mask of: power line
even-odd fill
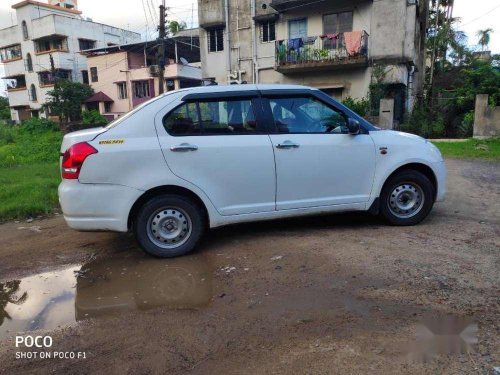
[[[459,25],[462,27],[463,27],[472,23],[478,20],[483,17],[488,15],[495,10],[499,8],[500,8],[500,5],[498,5],[496,6],[490,10],[483,14],[464,24]]]

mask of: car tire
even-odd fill
[[[426,218],[432,209],[434,202],[434,187],[430,180],[423,174],[417,171],[411,170],[407,170],[396,174],[389,179],[385,184],[382,190],[380,198],[380,213],[391,225],[404,226],[414,225],[419,223]]]
[[[205,216],[203,210],[194,202],[189,198],[179,195],[166,194],[154,197],[145,203],[139,210],[134,221],[133,230],[139,244],[144,251],[149,254],[158,257],[167,258],[181,256],[193,251],[203,235],[205,228]]]

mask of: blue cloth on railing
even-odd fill
[[[303,46],[303,42],[302,38],[294,38],[288,40],[288,49],[297,51],[298,50]]]

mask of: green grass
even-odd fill
[[[22,218],[50,213],[58,208],[57,187],[60,181],[59,162],[59,150],[62,138],[62,134],[58,131],[47,130],[36,132],[30,132],[18,127],[11,127],[0,125],[0,221],[17,218]]]
[[[58,206],[57,187],[60,181],[59,163],[50,162],[52,163],[41,163],[8,167],[0,167],[0,203],[0,220],[29,217],[53,212]]]
[[[500,161],[500,138],[488,140],[482,140],[470,139],[466,141],[458,142],[433,142],[440,150],[444,157],[467,158],[475,158],[479,159]]]

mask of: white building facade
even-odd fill
[[[51,0],[51,4],[28,0],[12,5],[16,12],[17,24],[0,30],[0,58],[4,66],[5,74],[3,78],[6,83],[12,121],[18,122],[33,117],[46,117],[47,113],[42,108],[48,91],[52,90],[56,79],[67,79],[78,82],[90,83],[90,73],[87,67],[87,57],[81,52],[85,50],[140,41],[140,34],[126,30],[94,22],[83,17],[74,0],[59,1]],[[52,58],[54,71],[52,69],[51,57]]]

